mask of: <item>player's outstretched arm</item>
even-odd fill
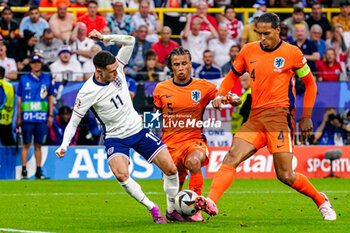
[[[60,158],[64,157],[65,154],[72,139],[75,134],[77,128],[81,120],[81,117],[76,114],[73,113],[69,122],[64,132],[63,140],[61,146],[55,151],[56,155]]]
[[[89,33],[89,38],[100,41],[112,42],[116,43],[121,44],[123,45],[119,51],[117,55],[118,60],[125,64],[125,66],[128,62],[131,56],[134,47],[135,41],[135,37],[127,35],[115,35],[117,34],[111,35],[103,35],[95,29]]]
[[[313,129],[313,124],[311,118],[312,111],[315,101],[317,92],[317,88],[316,83],[312,74],[311,71],[308,74],[301,78],[305,85],[304,103],[304,107],[303,111],[302,118],[299,125],[300,125],[301,135],[304,138],[311,136]]]

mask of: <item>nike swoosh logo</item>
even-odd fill
[[[169,95],[171,96],[166,96],[164,97],[169,98],[173,96],[174,95]]]
[[[285,145],[277,145],[277,148],[280,148],[284,146]]]
[[[250,61],[250,64],[257,62],[255,61]]]

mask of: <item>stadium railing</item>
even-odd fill
[[[155,8],[155,12],[157,12],[159,16],[159,20],[164,24],[164,13],[172,12],[185,13],[195,13],[197,12],[196,8]],[[243,21],[245,25],[248,22],[249,14],[256,12],[256,8],[235,8],[235,12],[238,14],[243,14]],[[292,8],[267,8],[267,12],[272,12],[280,14],[289,14],[293,13],[294,9]],[[331,21],[332,14],[341,12],[339,8],[322,8],[322,12],[326,14],[328,20]],[[68,8],[68,11],[73,13],[76,18],[78,12],[87,12],[87,9],[83,8]],[[29,7],[11,7],[13,12],[17,12],[24,13],[29,11]],[[41,7],[38,11],[45,12],[57,12],[57,8],[53,7]],[[224,13],[224,8],[209,8],[207,13]],[[99,12],[113,12],[113,8],[102,8],[97,10]],[[138,9],[130,9],[126,8],[125,11],[127,13],[138,12]],[[304,11],[306,13],[311,13],[311,8],[305,8]]]

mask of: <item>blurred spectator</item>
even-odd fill
[[[96,1],[98,4],[98,9],[110,9],[113,4],[114,0],[96,0]],[[112,13],[108,12],[99,12],[99,15],[106,19],[112,15]]]
[[[71,56],[72,52],[69,46],[62,46],[58,54],[59,58],[60,59],[56,61],[50,65],[50,69],[52,73],[53,78],[56,82],[69,81],[83,81],[83,73],[82,68],[79,62]]]
[[[236,14],[234,10],[234,7],[230,5],[230,6],[225,7],[225,18],[223,22],[227,24],[229,36],[229,38],[236,42],[236,44],[240,44],[240,40],[241,36],[244,26],[242,22],[235,18],[236,16]]]
[[[312,12],[310,16],[306,21],[310,29],[313,25],[318,24],[323,30],[322,35],[322,39],[325,40],[330,37],[330,33],[331,27],[329,22],[327,18],[322,15],[322,6],[320,2],[314,2],[312,5]]]
[[[321,124],[317,129],[315,133],[315,141],[320,145],[331,145],[344,146],[345,132],[343,128],[343,120],[337,113],[335,108],[333,107],[327,107],[325,110],[324,116],[323,120]]]
[[[241,126],[242,124],[246,122],[249,117],[251,110],[252,99],[251,95],[250,78],[249,74],[247,72],[241,76],[240,79],[240,83],[242,87],[243,91],[243,93],[240,97],[242,101],[240,105],[236,107],[232,113],[231,125],[232,127],[232,134],[234,135]]]
[[[342,75],[342,69],[340,63],[336,61],[336,54],[334,49],[332,48],[328,48],[325,53],[324,60],[320,60],[316,62],[317,70],[317,80],[320,81],[339,81],[340,79],[340,75]]]
[[[0,121],[0,144],[7,146],[15,145],[15,141],[13,135],[12,122],[12,118],[14,113],[15,101],[14,87],[8,82],[4,80],[3,79],[5,74],[5,70],[4,68],[0,66]]]
[[[86,0],[75,0],[75,3],[71,4],[70,7],[78,8],[82,8],[86,9]],[[84,15],[86,13],[84,12],[77,12],[77,18],[78,18]]]
[[[172,35],[172,31],[169,26],[164,26],[160,32],[161,38],[157,43],[152,44],[151,49],[154,50],[158,58],[157,66],[161,67],[165,67],[166,66],[167,58],[172,50],[179,47],[178,43],[170,39]]]
[[[55,38],[54,39],[54,34],[52,30],[50,28],[46,28],[48,29],[45,29],[43,35],[41,39],[37,44],[36,42],[35,47],[34,47],[36,51],[41,51],[42,55],[44,59],[44,64],[48,64],[49,65],[58,59],[58,55],[57,55],[59,51],[61,46],[63,45],[62,41]]]
[[[253,8],[256,8],[256,11],[260,11],[263,12],[263,13],[267,11],[266,2],[265,0],[257,0],[255,4],[254,3]],[[253,17],[249,17],[246,24],[250,24],[254,22],[254,17],[252,16]]]
[[[294,41],[293,37],[289,34],[289,29],[287,25],[283,22],[281,22],[280,25],[280,39],[282,39],[284,41],[288,43],[290,43],[294,42]]]
[[[321,38],[322,33],[322,29],[320,25],[316,24],[315,24],[311,27],[310,32],[310,39],[314,42],[316,43],[318,51],[320,54],[321,59],[322,59],[324,54],[327,47],[326,42],[322,39]]]
[[[218,28],[218,38],[215,38],[209,41],[208,45],[208,49],[212,51],[214,56],[214,64],[215,64],[221,68],[230,58],[229,54],[227,53],[233,45],[237,45],[236,44],[233,40],[229,39],[228,38],[228,28],[226,24],[220,24]]]
[[[103,50],[111,52],[114,56],[117,56],[117,54],[120,48],[119,48],[118,44],[112,42],[98,41],[97,43],[102,49]],[[101,30],[101,34],[104,35],[112,35],[110,27],[107,25]]]
[[[222,66],[222,70],[223,76],[226,76],[228,74],[232,67],[232,65],[236,57],[240,50],[240,47],[238,45],[234,45],[230,47],[229,54],[230,60]]]
[[[335,49],[336,55],[336,60],[341,64],[343,72],[347,71],[346,70],[347,50],[347,48],[344,37],[343,36],[343,28],[341,24],[336,24],[332,26],[331,38],[326,41],[327,48],[328,47],[330,47]]]
[[[316,72],[316,68],[315,61],[319,60],[320,59],[320,55],[317,48],[316,44],[314,42],[307,38],[307,33],[305,25],[301,24],[296,24],[295,27],[296,41],[291,44],[295,45],[300,48],[304,55],[307,60],[307,63],[310,68],[311,72]]]
[[[16,50],[19,46],[18,42],[19,34],[19,27],[18,23],[14,20],[13,19],[13,13],[10,7],[4,7],[1,14],[0,27],[0,33],[7,47],[9,48],[7,52],[8,57],[13,58],[15,58],[16,54]]]
[[[336,24],[341,24],[344,31],[349,31],[350,29],[350,15],[349,17],[350,3],[347,1],[342,1],[340,4],[340,14],[332,18],[332,24],[333,28]]]
[[[95,29],[100,32],[107,24],[106,19],[103,17],[99,15],[97,15],[98,5],[99,4],[95,1],[93,0],[89,0],[87,6],[88,12],[82,16],[77,19],[77,22],[81,22],[85,24],[87,27],[86,36],[94,29]]]
[[[213,52],[209,50],[205,50],[203,53],[203,59],[204,65],[199,66],[196,70],[196,78],[205,79],[214,83],[214,84],[218,84],[217,81],[217,80],[222,78],[222,75],[221,68],[213,64],[214,61],[213,56]]]
[[[253,15],[254,21],[254,23],[248,24],[244,26],[241,38],[241,45],[245,45],[244,44],[253,42],[258,41],[260,40],[259,36],[256,32],[256,26],[258,19],[263,13],[262,11],[255,11]]]
[[[185,13],[171,12],[165,12],[164,15],[164,26],[167,26],[172,29],[173,34],[178,35],[179,35],[185,26],[186,20],[186,15]],[[177,8],[187,8],[188,1],[176,0],[154,0],[156,1],[160,1],[161,3],[161,8],[168,8],[172,9]],[[155,6],[158,7],[160,6]]]
[[[53,116],[54,86],[53,88],[51,75],[41,71],[42,65],[42,59],[39,55],[32,56],[30,62],[32,71],[26,74],[22,75],[17,90],[18,99],[17,106],[17,116],[16,125],[22,127],[23,144],[21,153],[22,163],[22,178],[27,180],[27,172],[26,167],[29,149],[32,142],[32,137],[34,134],[34,153],[35,155],[37,168],[35,176],[36,179],[47,179],[42,173],[41,166],[41,146],[44,142],[48,131],[48,127],[52,126]]]
[[[72,112],[72,110],[67,106],[63,106],[59,108],[57,116],[53,118],[53,123],[51,127],[49,127],[48,131],[48,135],[46,143],[48,145],[59,145],[62,143],[64,131],[69,122]],[[78,128],[76,133],[72,140],[71,145],[76,145],[79,132],[79,128]]]
[[[50,27],[52,30],[55,37],[56,38],[63,41],[67,40],[67,43],[72,31],[74,27],[75,21],[74,15],[71,13],[67,12],[67,8],[69,5],[69,1],[63,0],[58,0],[56,4],[57,6],[57,13],[53,14],[49,22]]]
[[[37,55],[41,57],[43,62],[42,67],[42,72],[51,73],[51,71],[48,64],[44,63],[45,61],[44,62],[42,51],[38,51],[34,50],[34,54],[33,52],[32,56]],[[30,72],[32,70],[30,64],[31,63],[27,64],[22,68],[20,73],[22,74],[28,72]]]
[[[141,0],[140,3],[139,8],[139,12],[136,12],[132,17],[132,28],[137,29],[142,25],[146,25],[148,29],[148,33],[146,39],[148,41],[152,43],[154,43],[158,41],[158,32],[160,32],[162,25],[158,18],[158,17],[154,10],[150,11],[149,3],[148,0]]]
[[[125,4],[124,0],[114,0],[114,4],[112,5],[114,14],[108,17],[108,25],[111,29],[113,34],[130,35],[133,31],[134,30],[131,25],[132,20],[131,16],[124,13],[125,5]]]
[[[19,45],[19,49],[17,51],[16,59],[17,63],[17,67],[18,71],[22,71],[23,68],[30,63],[30,59],[34,52],[34,47],[36,43],[37,43],[39,39],[33,35],[35,35],[35,33],[28,30],[24,30],[24,36],[20,41]]]
[[[308,36],[309,29],[308,25],[304,19],[304,12],[303,8],[297,7],[295,7],[291,17],[287,18],[284,22],[288,27],[289,28],[289,32],[292,36],[294,40],[296,40],[296,36],[295,29],[296,31],[295,25],[299,24],[303,24],[304,25],[306,29],[307,35]]]
[[[159,81],[160,72],[164,71],[163,70],[162,68],[158,67],[157,66],[157,61],[158,59],[156,53],[151,49],[145,53],[146,61],[145,66],[140,70],[139,71],[136,77],[136,80],[139,81],[146,81],[155,82]]]
[[[3,67],[5,70],[4,75],[2,75],[2,79],[3,77],[5,81],[12,81],[17,80],[17,68],[15,60],[7,57],[7,48],[2,39],[0,39],[0,67]]]
[[[181,33],[182,40],[181,41],[183,48],[187,49],[190,51],[192,58],[192,65],[195,69],[201,64],[203,64],[203,53],[207,48],[207,43],[208,39],[215,38],[217,38],[217,32],[211,24],[210,27],[212,31],[210,32],[201,30],[202,22],[198,17],[192,20],[190,14],[187,15],[187,20],[185,28]],[[192,30],[190,30],[190,25],[192,28]]]
[[[87,61],[83,64],[82,70],[84,74],[84,81],[85,81],[91,77],[94,73],[95,71],[95,67],[93,63],[93,58],[96,54],[102,50],[100,46],[97,44],[96,44],[92,46],[91,50],[93,55],[92,58]]]
[[[41,0],[39,5],[37,6],[42,7],[55,7],[54,0]],[[53,12],[40,12],[41,17],[46,20],[49,21],[50,17],[52,16]]]
[[[201,31],[207,31],[211,32],[212,30],[210,27],[210,25],[214,27],[215,30],[218,30],[218,26],[215,18],[214,17],[207,14],[208,12],[208,4],[204,1],[200,1],[196,6],[197,10],[197,14],[193,15],[191,19],[192,20],[195,18],[200,18],[201,20]]]
[[[34,32],[35,36],[38,38],[42,36],[44,29],[48,28],[50,26],[49,25],[46,20],[41,17],[40,16],[38,8],[39,7],[33,6],[29,8],[29,16],[24,17],[21,22],[19,28],[19,33],[22,38],[26,35],[24,35],[24,30],[28,30]]]
[[[136,32],[135,39],[135,43],[133,51],[130,59],[128,65],[128,67],[132,68],[127,72],[134,77],[136,76],[136,72],[137,72],[144,67],[145,63],[145,57],[146,51],[148,51],[151,47],[151,43],[148,41],[146,39],[148,28],[144,25],[140,25]]]
[[[70,41],[71,41],[71,46],[73,54],[74,52],[73,56],[76,60],[80,62],[80,63],[82,67],[83,63],[90,59],[92,56],[91,47],[95,44],[93,40],[89,39],[86,35],[86,32],[87,28],[85,24],[81,22],[78,22],[72,33]]]

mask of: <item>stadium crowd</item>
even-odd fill
[[[167,65],[167,57],[173,49],[181,46],[191,51],[193,66],[192,77],[207,79],[217,85],[228,72],[237,54],[246,43],[258,41],[259,37],[255,30],[258,17],[269,7],[279,8],[290,7],[295,9],[291,15],[281,14],[281,39],[300,48],[316,78],[320,82],[349,80],[347,73],[350,69],[350,2],[343,0],[334,1],[292,0],[283,1],[273,0],[253,0],[241,1],[235,0],[209,1],[192,0],[188,1],[136,0],[103,0],[93,1],[77,0],[73,1],[65,0],[24,0],[10,1],[2,0],[0,4],[2,6],[0,24],[0,66],[5,68],[1,83],[8,81],[12,83],[20,81],[26,76],[34,74],[34,63],[41,63],[41,70],[50,74],[55,83],[54,98],[55,107],[50,114],[51,120],[47,143],[58,145],[62,142],[62,133],[67,122],[67,117],[71,113],[70,108],[60,103],[60,96],[67,82],[77,82],[86,81],[95,71],[92,61],[93,56],[101,50],[106,50],[116,55],[121,47],[113,43],[105,42],[95,42],[86,36],[95,28],[104,35],[112,34],[133,35],[137,39],[129,64],[125,67],[129,84],[130,94],[134,101],[146,100],[138,111],[153,110],[153,91],[157,82],[170,78],[170,71]],[[314,138],[317,143],[334,143],[321,138],[324,134],[330,137],[328,131],[338,135],[339,129],[344,134],[349,129],[345,119],[332,110],[333,114],[325,113],[325,121]],[[96,123],[87,118],[74,140],[74,144],[96,144],[100,133]],[[158,7],[175,8],[197,8],[196,14],[165,13],[163,25],[154,9]],[[234,8],[252,7],[257,9],[244,25]],[[339,7],[341,14],[334,15],[330,22],[322,13],[322,7]],[[29,11],[23,15],[12,11],[12,6],[30,6]],[[86,8],[87,12],[78,12],[77,17],[67,11],[68,6]],[[223,14],[208,14],[208,7],[221,7],[225,9]],[[38,7],[57,7],[57,12],[40,12]],[[101,8],[112,8],[114,12],[108,13],[104,12],[98,13]],[[135,13],[125,13],[125,8],[135,8],[139,10]],[[1,121],[1,127],[11,125],[10,121]],[[303,8],[312,8],[311,14],[305,14]],[[238,82],[237,93],[242,95],[241,87]],[[332,123],[335,119],[341,119],[341,124]],[[345,143],[347,136],[341,134]],[[135,97],[137,91],[143,93]],[[14,103],[11,112],[16,108]],[[10,108],[2,108],[3,112]],[[302,92],[302,87],[296,90]],[[1,135],[6,131],[1,130]]]

